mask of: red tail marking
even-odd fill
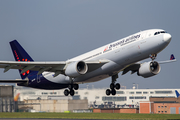
[[[25,76],[25,75],[30,73],[30,70],[25,71],[27,72],[22,73],[23,76]],[[27,60],[29,59],[22,59],[22,61],[24,61],[31,62]]]

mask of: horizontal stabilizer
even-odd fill
[[[28,82],[28,80],[0,80],[0,83],[24,83]]]

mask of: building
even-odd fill
[[[23,104],[19,104],[19,109],[24,109],[24,111],[33,110],[36,112],[62,112],[69,111],[73,112],[73,110],[80,110],[78,109],[87,110],[88,108],[88,101],[86,100],[24,100],[24,103]]]
[[[152,97],[151,96],[150,101],[144,101],[140,102],[139,113],[148,113],[146,114],[150,113],[163,114],[180,114],[180,98],[170,97]]]
[[[14,87],[12,86],[0,86],[0,112],[14,112],[15,110],[14,94]]]
[[[31,89],[27,88],[25,89],[20,87],[16,87],[18,88],[15,88],[15,94],[21,93],[20,94],[20,99],[21,101],[26,100],[88,100],[88,108],[139,108],[139,103],[145,101],[150,101],[150,98],[155,97],[174,98],[176,97],[175,90],[176,90],[180,91],[180,89],[123,89],[117,90],[116,95],[114,96],[107,96],[105,93],[106,89],[80,89],[76,91],[74,96],[72,98],[71,96],[65,97],[64,94],[64,90],[47,90]]]
[[[93,109],[93,113],[139,113],[139,109],[137,108],[101,108],[103,109],[98,108],[97,109]]]

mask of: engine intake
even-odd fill
[[[86,73],[88,69],[88,67],[86,63],[82,61],[75,61],[77,62],[73,62],[68,65],[65,71],[65,74],[68,76],[73,77],[77,77],[78,76]]]
[[[137,75],[138,73],[138,75],[143,77],[146,78],[156,75],[160,72],[161,68],[158,62],[154,61],[155,62],[150,62],[142,64],[138,71]]]

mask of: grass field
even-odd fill
[[[134,114],[112,113],[28,113],[20,112],[18,113],[0,113],[0,118],[67,118],[74,119],[72,118],[83,119],[146,119],[150,120],[159,119],[180,119],[180,114]]]

